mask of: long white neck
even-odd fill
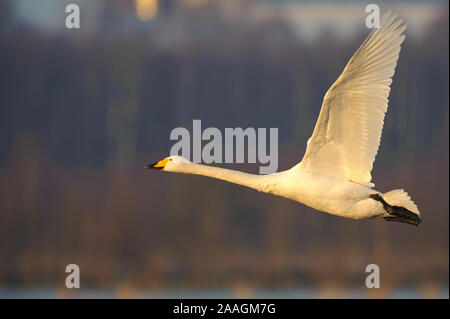
[[[268,175],[258,175],[241,172],[239,171],[193,163],[179,163],[177,167],[170,170],[170,171],[179,173],[199,175],[210,177],[222,180],[255,189],[259,191],[267,192],[271,192],[274,183],[271,182],[277,173]]]

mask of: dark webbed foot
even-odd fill
[[[382,203],[384,208],[389,214],[389,216],[383,218],[388,221],[393,221],[406,223],[418,226],[422,221],[421,217],[417,214],[412,212],[405,208],[400,206],[394,206],[389,204],[378,194],[371,194],[369,197]]]
[[[416,226],[420,224],[422,221],[422,219],[418,215],[413,213],[414,216],[410,217],[391,216],[387,217],[383,217],[385,220],[390,221],[394,221],[406,223],[411,224]]]

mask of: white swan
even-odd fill
[[[331,87],[325,95],[320,114],[311,138],[307,141],[307,148],[302,161],[289,170],[267,175],[254,175],[232,170],[193,163],[179,156],[171,156],[145,167],[171,172],[208,176],[287,198],[304,204],[320,211],[347,218],[358,219],[377,217],[383,217],[387,220],[396,221],[417,225],[422,221],[417,207],[404,190],[398,189],[383,194],[373,189],[374,185],[371,181],[371,172],[380,141],[385,114],[387,110],[390,87],[399,55],[401,45],[405,37],[403,33],[406,27],[398,17],[388,12],[381,19],[379,28],[372,31],[350,60],[341,75]]]

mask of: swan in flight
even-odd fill
[[[288,170],[266,175],[255,175],[233,170],[193,163],[181,156],[171,156],[145,167],[169,172],[202,175],[241,185],[296,201],[320,211],[343,217],[354,219],[363,219],[381,217],[389,221],[395,221],[418,225],[421,221],[420,212],[405,190],[397,189],[384,193],[375,190],[371,178],[373,163],[379,147],[384,118],[388,105],[388,97],[402,42],[405,37],[403,33],[407,26],[389,11],[381,19],[379,28],[373,29],[348,63],[340,76],[325,95],[319,116],[312,135],[308,141],[306,151],[301,162]]]

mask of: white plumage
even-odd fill
[[[255,175],[242,172],[192,163],[178,156],[171,156],[146,168],[160,168],[165,171],[208,176],[253,188],[297,201],[321,211],[344,217],[357,219],[381,216],[388,219],[418,225],[421,221],[419,210],[404,190],[394,190],[383,194],[373,189],[374,185],[371,181],[371,170],[379,147],[385,114],[387,110],[390,87],[404,37],[403,33],[406,28],[401,19],[389,12],[381,18],[380,27],[372,31],[350,60],[341,75],[326,93],[324,99],[319,117],[312,135],[308,142],[305,154],[301,162],[289,170],[269,175]]]
[[[321,111],[312,136],[308,142],[306,152],[302,161],[307,169],[326,175],[373,187],[371,180],[371,172],[374,160],[379,147],[384,118],[388,105],[388,98],[391,84],[400,51],[400,46],[405,37],[402,33],[406,29],[406,25],[402,25],[402,20],[396,18],[388,13],[381,20],[379,29],[374,29],[349,61],[342,74],[331,87],[325,95]]]

